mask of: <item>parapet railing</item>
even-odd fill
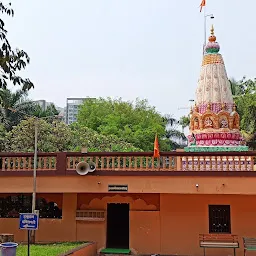
[[[70,152],[38,153],[37,166],[37,171],[41,172],[64,175],[73,171],[75,172],[77,164],[82,161],[91,162],[95,162],[97,171],[124,171],[134,172],[138,171],[143,172],[162,171],[160,172],[183,171],[253,171],[255,168],[256,151],[240,152],[183,152],[160,152],[161,157],[158,159],[153,157],[153,152],[92,152],[86,153]],[[0,172],[32,172],[34,167],[34,153],[8,153],[0,152]]]

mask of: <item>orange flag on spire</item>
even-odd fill
[[[156,133],[154,144],[154,153],[153,157],[156,158],[160,158],[160,152],[158,140],[157,134]]]
[[[201,13],[202,9],[206,4],[206,0],[202,0],[202,1],[200,5],[200,11]]]

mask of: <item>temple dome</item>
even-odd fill
[[[211,103],[211,111],[217,112],[221,110],[221,105],[225,104],[227,110],[231,113],[234,104],[231,89],[226,70],[224,62],[221,54],[219,54],[220,45],[216,42],[216,38],[214,34],[214,30],[212,27],[211,32],[211,36],[209,37],[209,41],[205,47],[205,51],[204,55],[196,92],[196,104],[198,105],[200,114],[206,111],[207,104]]]
[[[240,119],[239,115],[236,111],[236,107],[234,103],[230,85],[222,55],[219,53],[220,47],[216,41],[216,37],[214,34],[214,28],[212,27],[209,40],[205,47],[198,85],[196,91],[196,96],[195,107],[191,110],[190,125],[190,134],[188,137],[191,146],[192,141],[196,141],[195,145],[199,147],[210,147],[223,146],[227,147],[240,146],[242,142],[240,130]]]

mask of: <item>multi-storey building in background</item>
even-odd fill
[[[41,107],[44,112],[47,108],[49,106],[53,104],[58,112],[59,112],[59,118],[64,121],[65,119],[64,108],[56,106],[53,102],[48,102],[45,100],[35,100],[37,101],[33,101]]]
[[[47,102],[46,100],[37,100],[33,102],[37,104],[38,104],[42,109],[43,110],[45,111],[47,107],[51,105],[51,104],[55,104],[51,102]]]
[[[64,112],[65,120],[66,124],[70,124],[77,121],[77,116],[79,108],[80,105],[86,100],[91,99],[95,99],[93,98],[85,97],[87,98],[67,98],[66,107],[64,108]]]

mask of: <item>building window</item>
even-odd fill
[[[231,229],[230,212],[230,206],[228,205],[209,205],[209,233],[231,233]]]
[[[21,194],[21,195],[10,196],[4,197],[0,197],[0,218],[19,218],[19,213],[29,213],[31,212],[32,204],[32,197],[29,195],[25,195]],[[62,217],[62,209],[58,207],[58,205],[54,202],[48,202],[43,198],[37,198],[36,203],[36,207],[39,211],[39,217],[42,218],[56,218],[61,219]]]

